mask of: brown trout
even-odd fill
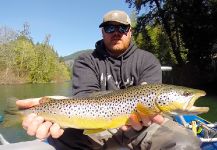
[[[196,100],[200,97],[205,95],[206,93],[201,90],[178,86],[162,84],[149,84],[143,85],[130,87],[126,89],[117,90],[106,94],[93,96],[82,98],[69,98],[57,100],[52,98],[44,97],[40,100],[40,104],[36,106],[22,111],[24,115],[35,113],[43,117],[47,120],[57,123],[63,128],[72,128],[88,130],[95,131],[99,131],[113,128],[117,128],[127,123],[130,114],[138,112],[144,114],[148,116],[156,114],[162,114],[162,113],[171,115],[182,114],[196,114],[208,112],[209,108],[207,107],[199,107],[193,106]]]

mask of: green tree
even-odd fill
[[[176,59],[178,64],[182,64],[187,60],[193,63],[201,66],[200,62],[207,58],[209,58],[211,54],[213,45],[217,42],[217,27],[216,29],[217,21],[217,0],[142,0],[126,0],[130,7],[136,7],[138,12],[145,7],[146,11],[138,17],[137,22],[137,32],[142,32],[147,25],[152,26],[161,25],[164,31],[168,37],[172,51]],[[186,52],[188,57],[186,58]]]
[[[8,27],[4,26],[5,27],[0,27],[0,71],[3,72],[4,72],[4,76],[7,77],[9,72],[11,71],[15,63],[15,52],[13,51],[13,47],[9,43],[17,38],[17,33],[12,29]]]
[[[146,25],[154,26],[156,23],[161,25],[163,28],[165,32],[168,37],[169,43],[178,64],[183,64],[183,59],[180,52],[181,52],[180,47],[178,44],[180,43],[178,34],[174,34],[173,29],[175,29],[171,27],[171,23],[174,22],[173,18],[169,16],[167,11],[164,8],[165,5],[164,0],[143,0],[145,1],[137,0],[126,0],[127,4],[128,2],[130,6],[135,6],[138,12],[141,10],[142,6],[144,6],[145,7],[147,11],[138,18],[137,22],[137,26],[139,26],[135,29],[139,30],[136,32],[141,32],[141,30],[145,30]]]
[[[187,49],[189,49],[188,58],[189,61],[200,66],[204,64],[206,66],[207,64],[202,61],[205,61],[210,60],[211,52],[212,54],[212,49],[214,44],[217,43],[217,27],[216,29],[217,23],[217,1],[215,0],[184,0],[180,1],[169,1],[171,6],[172,5],[176,8],[175,15],[174,15],[177,21],[179,30],[182,38],[184,42]]]
[[[14,71],[15,71],[17,76],[20,77],[28,77],[30,68],[31,68],[35,55],[33,42],[29,39],[28,39],[24,36],[19,36],[16,41],[12,42],[11,44],[13,47],[13,51],[15,52],[16,56],[15,62],[16,66],[15,65]]]
[[[0,28],[0,76],[1,78],[0,83],[14,83],[19,80],[23,82],[41,83],[61,81],[70,80],[70,72],[65,63],[61,61],[57,53],[53,48],[53,47],[49,45],[50,35],[47,35],[43,43],[34,44],[30,35],[29,26],[28,24],[24,24],[23,30],[18,33],[14,32],[9,28],[3,27],[5,28]]]
[[[36,55],[33,66],[31,67],[30,76],[31,80],[33,83],[42,82],[51,82],[56,81],[69,80],[70,78],[70,74],[66,66],[63,62],[60,62],[58,57],[56,53],[51,46],[48,45],[49,41],[48,41],[47,36],[43,44],[37,44],[35,47],[35,53]]]

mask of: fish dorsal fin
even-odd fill
[[[39,101],[39,104],[42,104],[47,103],[51,101],[51,98],[44,96],[46,97],[42,97]]]
[[[98,97],[114,92],[112,91],[96,91],[98,92],[94,92],[89,95],[89,97]]]
[[[104,129],[85,129],[83,133],[84,134],[86,135],[98,133],[106,130]]]
[[[142,113],[143,115],[147,115],[148,116],[156,114],[157,113],[153,110],[145,106],[141,103],[138,103],[136,109],[136,110],[138,113]]]

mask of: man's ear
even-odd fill
[[[103,39],[104,37],[105,32],[104,31],[102,27],[101,29],[101,34]]]
[[[133,34],[134,31],[132,27],[130,27],[131,34]]]
[[[133,35],[133,30],[130,26],[130,30],[129,28],[131,35],[131,39]]]

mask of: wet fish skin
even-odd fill
[[[23,114],[26,115],[31,113],[35,113],[43,117],[47,120],[58,123],[62,128],[69,128],[85,129],[102,130],[119,127],[123,125],[127,122],[129,115],[133,113],[138,112],[142,113],[148,116],[163,113],[171,115],[178,114],[195,114],[208,112],[209,108],[205,107],[197,107],[193,106],[194,102],[200,97],[205,95],[205,91],[185,87],[172,85],[162,84],[148,84],[146,85],[135,86],[111,92],[107,94],[82,98],[69,98],[57,100],[47,97],[43,97],[40,101],[40,105],[33,107],[29,109],[23,110]]]

